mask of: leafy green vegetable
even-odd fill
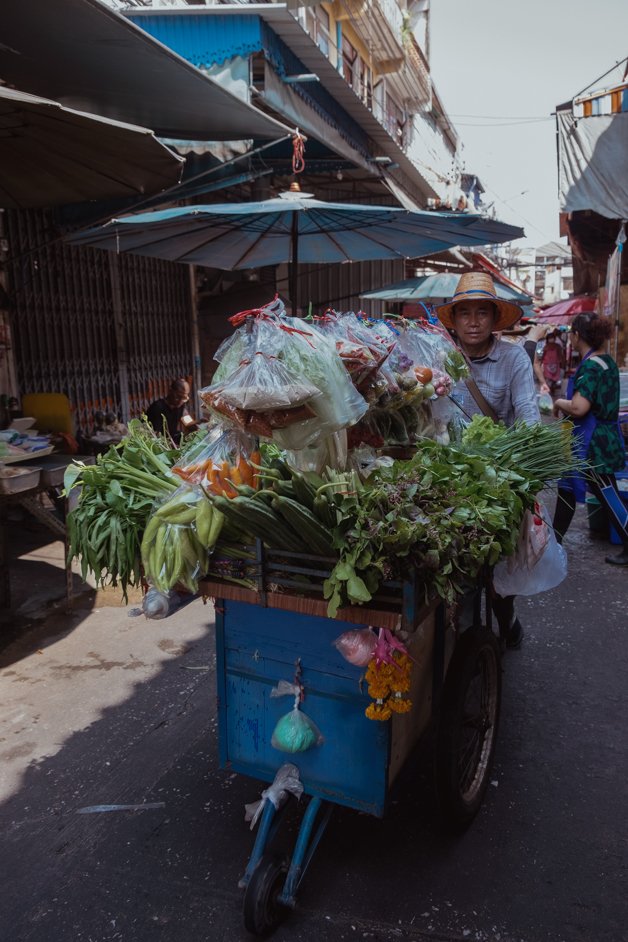
[[[138,585],[141,577],[140,556],[141,537],[155,501],[167,497],[180,486],[169,470],[179,457],[178,452],[141,420],[130,420],[128,436],[118,445],[113,446],[92,465],[74,461],[66,471],[64,482],[66,494],[72,487],[80,487],[79,505],[68,514],[67,521],[69,547],[68,559],[80,558],[82,579],[92,572],[100,585],[121,585],[125,599],[128,586]]]
[[[343,487],[336,473],[328,493],[335,504],[340,522],[332,534],[340,559],[323,587],[331,618],[343,604],[368,602],[383,580],[403,579],[411,568],[419,572],[427,596],[435,595],[451,602],[485,565],[494,565],[500,557],[514,552],[523,513],[534,506],[535,496],[547,482],[575,467],[563,429],[557,425],[504,427],[482,417],[475,417],[459,447],[445,446],[426,439],[410,461],[397,461],[389,468],[380,469],[370,476],[366,485],[357,486],[345,474]]]

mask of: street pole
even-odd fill
[[[298,306],[298,276],[297,272],[298,266],[298,211],[293,211],[291,234],[291,265],[289,278],[290,286],[290,295],[292,310],[292,316],[297,316]]]

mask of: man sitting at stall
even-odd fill
[[[517,420],[532,424],[540,421],[532,365],[529,357],[522,346],[497,339],[494,333],[511,328],[522,315],[521,309],[515,304],[498,298],[491,277],[485,273],[471,272],[462,275],[450,303],[436,308],[436,313],[442,324],[455,334],[456,341],[468,360],[472,378],[466,380],[466,388],[456,387],[452,396],[466,415],[470,417],[475,413],[483,413],[510,426]],[[497,597],[493,606],[508,647],[519,647],[523,639],[523,629],[514,611],[514,597],[503,598]]]
[[[175,445],[179,446],[183,432],[196,429],[196,422],[190,414],[187,405],[189,401],[190,387],[187,381],[183,378],[179,378],[172,381],[166,396],[157,400],[150,405],[146,412],[147,419],[157,433],[164,434],[164,423],[167,432]]]

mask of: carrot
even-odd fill
[[[244,456],[241,454],[238,460],[238,465],[241,475],[243,483],[251,486],[255,486],[253,469],[252,467]]]
[[[236,485],[227,477],[224,482],[225,486],[224,491],[224,496],[228,498],[233,498],[239,495]]]
[[[224,490],[223,483],[221,478],[219,469],[215,467],[210,468],[209,480],[209,489],[215,494],[221,496]]]

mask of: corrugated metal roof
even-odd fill
[[[70,107],[149,128],[161,136],[199,140],[233,140],[253,138],[279,138],[291,130],[237,97],[127,19],[95,0],[2,0],[2,43],[0,47],[0,78],[24,91],[54,99]]]

